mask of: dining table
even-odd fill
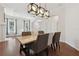
[[[17,37],[17,38],[20,43],[20,44],[25,45],[23,44],[28,44],[36,40],[37,39],[37,35],[26,35],[28,36],[23,36]]]
[[[22,36],[17,37],[18,42],[19,40],[20,46],[20,55],[23,50],[25,54],[26,56],[26,48],[29,56],[29,47],[30,49],[29,45],[37,40],[37,38],[38,34],[30,34],[32,35]]]

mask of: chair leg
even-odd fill
[[[30,50],[28,46],[27,52],[28,50],[28,55],[30,55]]]
[[[59,46],[57,41],[56,44],[56,51],[58,47]]]
[[[51,48],[52,48],[54,52],[55,49],[55,45],[53,44],[51,44]]]
[[[55,52],[56,48],[56,44],[53,44],[53,49]]]
[[[54,44],[54,51],[56,51],[56,44]]]
[[[51,43],[51,47],[53,50],[53,45]]]
[[[58,43],[59,47],[59,52],[60,50],[60,43]]]
[[[59,45],[59,52],[60,50],[60,43]]]
[[[49,53],[48,48],[46,48],[46,54],[48,57]]]
[[[60,43],[58,41],[56,44],[56,50],[58,48],[60,52]]]

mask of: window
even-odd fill
[[[30,20],[24,20],[24,30],[25,32],[30,31]]]
[[[12,18],[7,18],[5,19],[6,27],[6,35],[17,34],[17,20]]]

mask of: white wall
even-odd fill
[[[0,4],[0,41],[4,41],[5,35],[5,30],[4,17],[4,9]]]
[[[3,24],[4,22],[4,9],[0,4],[0,24]]]
[[[68,44],[70,44],[70,45],[78,50],[79,50],[79,4],[66,4],[66,11],[65,15],[66,13],[65,20],[65,39]]]

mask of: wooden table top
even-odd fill
[[[23,36],[17,37],[18,41],[22,44],[27,44],[32,42],[36,40],[37,39],[37,35],[30,35],[26,36]]]

